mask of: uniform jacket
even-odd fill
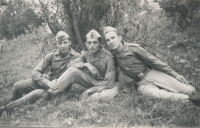
[[[123,44],[123,51],[119,54],[117,54],[113,51],[111,51],[113,54],[115,58],[118,65],[123,72],[129,77],[133,79],[135,79],[139,74],[147,69],[147,67],[153,68],[168,74],[169,75],[173,77],[176,77],[178,74],[169,66],[164,63],[148,52],[138,44],[132,43],[122,42]]]
[[[65,72],[70,61],[76,58],[80,55],[77,51],[76,53],[71,47],[70,51],[70,55],[69,53],[65,58],[64,56],[63,58],[58,49],[54,50],[47,54],[41,62],[33,69],[32,74],[32,79],[38,83],[39,85],[43,86],[47,86],[47,83],[52,80],[55,79],[56,79],[60,76]]]
[[[80,59],[78,63],[82,62],[87,63],[89,63],[93,65],[98,70],[99,74],[99,76],[94,79],[96,79],[100,81],[103,81],[98,85],[97,89],[102,87],[102,85],[104,89],[108,88],[112,88],[114,84],[115,80],[116,73],[116,69],[115,67],[113,55],[108,51],[104,49],[100,49],[96,57],[93,57],[88,51],[88,50],[83,51],[81,55],[79,57]],[[80,68],[83,66],[78,67]],[[75,63],[77,62],[72,62]]]

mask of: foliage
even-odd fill
[[[195,22],[197,17],[194,16],[199,13],[200,0],[155,0],[159,2],[160,7],[164,9],[167,14],[167,16],[171,17],[173,20],[175,28],[182,31],[186,28],[190,26]],[[198,21],[199,23],[199,19],[198,17]]]
[[[51,30],[54,35],[60,30],[64,30],[65,31],[70,35],[73,40],[74,43],[78,45],[78,49],[82,49],[84,46],[85,35],[88,31],[92,29],[96,29],[98,32],[100,29],[100,23],[101,19],[108,11],[110,7],[109,5],[109,1],[105,0],[97,1],[99,0],[91,0],[83,1],[77,0],[73,1],[69,0],[63,0],[49,1],[45,0],[47,1],[40,1],[41,9],[43,13],[43,15],[46,19],[46,21],[48,24]]]
[[[29,3],[22,0],[16,0],[14,1],[10,0],[6,8],[0,16],[0,38],[6,37],[8,39],[19,36],[19,35],[24,34],[31,32],[32,32],[33,29],[39,27],[41,24],[43,20],[41,16],[40,18],[40,15],[36,13],[32,5]]]

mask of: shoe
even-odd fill
[[[189,96],[189,99],[192,101],[200,101],[200,94],[196,93],[197,94],[193,94]]]
[[[198,106],[196,107],[200,107],[200,101],[192,101],[193,105]]]
[[[0,107],[0,116],[2,116],[2,114],[5,110],[5,109],[4,105],[3,107]]]

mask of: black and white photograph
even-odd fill
[[[44,128],[139,128],[196,128],[200,127],[200,0],[0,0],[0,127],[13,128],[19,127]]]

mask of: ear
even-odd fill
[[[72,45],[72,41],[70,40],[69,39],[69,44]]]
[[[120,40],[120,41],[124,38],[120,35],[118,36]]]

